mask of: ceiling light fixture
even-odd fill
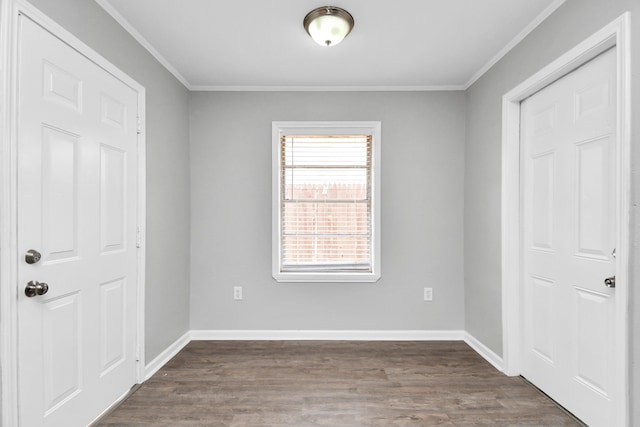
[[[354,25],[354,20],[351,14],[345,10],[334,6],[324,6],[313,10],[305,16],[303,23],[305,29],[316,43],[323,46],[333,46],[341,42],[351,31]]]

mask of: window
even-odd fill
[[[273,275],[276,280],[286,282],[374,282],[380,277],[379,224],[379,172],[380,122],[273,122]]]

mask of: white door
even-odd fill
[[[616,184],[615,180],[616,118],[616,49],[611,49],[524,101],[521,107],[523,223],[524,342],[523,375],[590,426],[608,426],[614,418],[613,385],[615,289],[604,284],[604,279],[615,276]]]
[[[19,22],[18,95],[18,288],[20,424],[24,426],[85,426],[125,393],[136,381],[137,306],[136,302],[137,150],[137,92],[26,17],[21,15]],[[39,252],[42,259],[24,257],[30,249]],[[28,282],[33,296],[26,296]],[[32,282],[48,283],[48,292],[43,286]]]

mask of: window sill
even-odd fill
[[[378,281],[380,277],[380,273],[343,273],[345,272],[337,273],[307,273],[297,272],[293,273],[283,272],[275,273],[272,275],[277,282],[288,283],[294,282],[295,283],[374,283]]]

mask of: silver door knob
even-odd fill
[[[604,279],[604,285],[610,288],[615,288],[615,276],[614,276]]]
[[[25,257],[25,262],[28,264],[34,264],[40,261],[41,257],[41,255],[38,251],[33,249],[30,249],[26,252]]]
[[[47,293],[49,289],[48,283],[43,283],[36,281],[30,281],[25,288],[25,295],[30,298],[40,295],[43,295]]]

